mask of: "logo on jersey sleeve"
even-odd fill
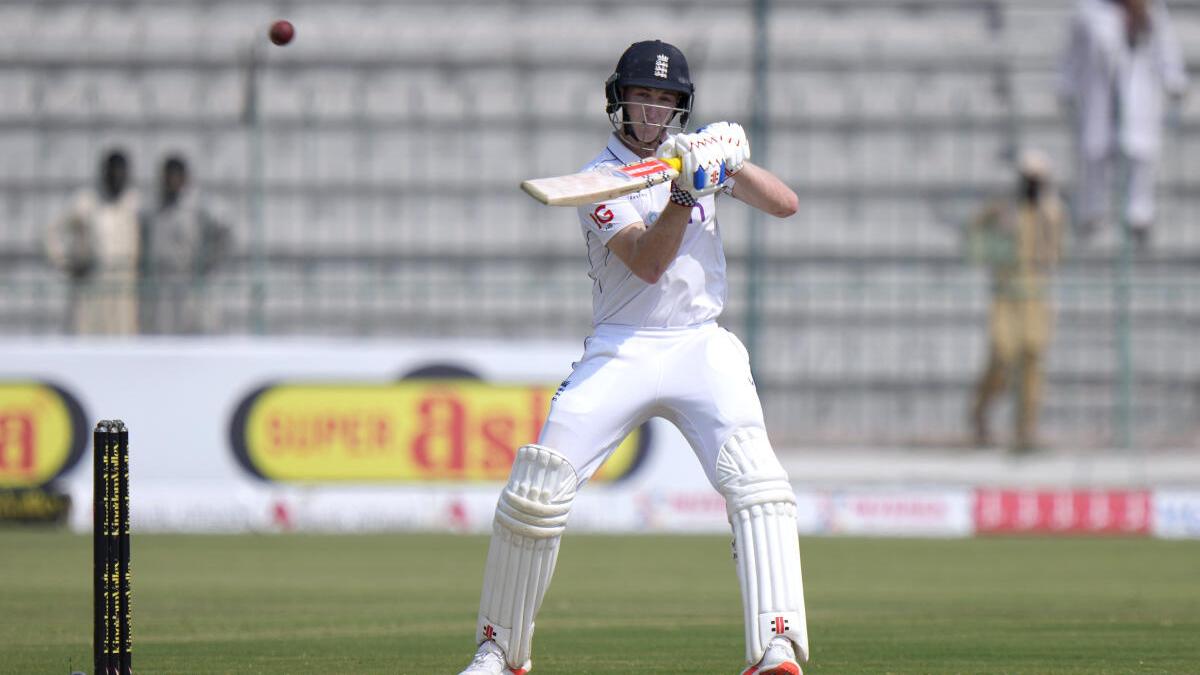
[[[606,204],[599,204],[589,216],[600,231],[609,231],[613,226],[613,221],[615,216],[611,209]]]

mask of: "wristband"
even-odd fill
[[[676,204],[687,207],[695,206],[697,202],[696,198],[685,190],[677,186],[673,181],[670,186],[670,201]]]

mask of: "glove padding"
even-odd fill
[[[677,187],[696,197],[704,196],[718,191],[728,176],[719,140],[714,135],[699,132],[691,134],[683,133],[669,136],[657,149],[656,156],[661,159],[676,158],[680,159],[682,164],[680,174],[674,182]]]
[[[737,173],[751,156],[750,146],[742,126],[736,123],[722,121],[710,124],[700,128],[697,132],[711,135],[718,139],[723,154],[727,175],[733,175]]]

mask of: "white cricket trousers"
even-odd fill
[[[712,321],[699,326],[675,329],[653,329],[600,325],[585,342],[585,352],[553,401],[537,444],[553,449],[567,458],[575,469],[581,484],[590,478],[629,433],[652,416],[664,417],[678,428],[694,450],[710,482],[716,487],[715,464],[722,445],[738,430],[749,428],[764,429],[763,412],[751,374],[748,353],[738,338]]]

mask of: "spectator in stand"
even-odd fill
[[[66,213],[48,227],[44,243],[47,256],[51,264],[66,274],[69,284],[67,331],[78,334],[109,335],[131,335],[137,332],[136,267],[139,253],[138,224],[139,194],[129,185],[130,171],[129,161],[122,150],[113,150],[106,154],[101,163],[99,184],[76,195]]]
[[[1109,211],[1115,161],[1120,154],[1128,168],[1121,172],[1125,219],[1133,239],[1140,249],[1147,245],[1155,215],[1155,169],[1160,150],[1164,112],[1164,91],[1171,96],[1169,118],[1177,121],[1180,103],[1186,91],[1187,77],[1182,53],[1171,26],[1165,4],[1160,0],[1079,0],[1070,28],[1069,39],[1061,65],[1059,95],[1075,127],[1077,161],[1074,216],[1081,235],[1086,238],[1103,224]]]
[[[989,352],[987,365],[977,385],[971,415],[976,444],[981,447],[991,444],[988,421],[989,408],[1014,374],[1017,381],[1014,449],[1022,454],[1037,448],[1036,426],[1041,397],[1043,356],[1050,340],[1053,312],[1048,297],[1049,276],[1060,258],[1064,221],[1064,209],[1054,188],[1049,160],[1043,153],[1030,149],[1021,155],[1018,165],[1019,180],[1017,194],[988,205],[972,226],[969,239],[972,259],[990,269],[992,300],[989,317]]]
[[[231,241],[230,229],[218,221],[204,208],[191,184],[188,166],[182,157],[172,154],[163,163],[157,206],[143,214],[140,298],[140,320],[142,333],[155,334],[190,334],[208,332],[215,329],[213,317],[206,310],[207,281],[221,262],[228,257]]]

